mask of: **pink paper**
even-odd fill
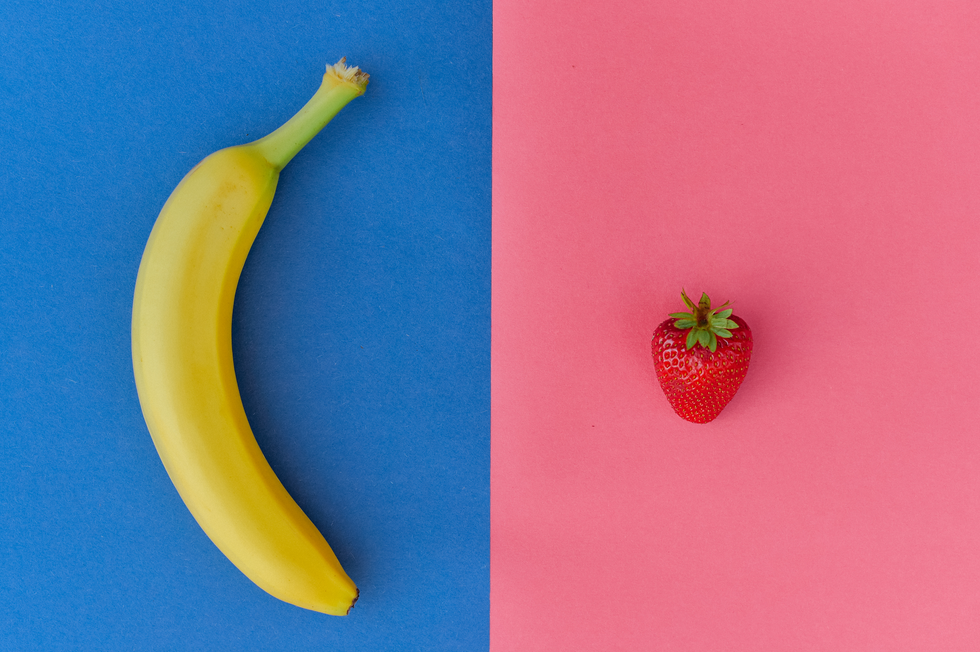
[[[494,26],[494,103],[491,624],[491,652],[694,650],[980,650],[980,85],[980,4],[972,0],[924,1],[816,0],[800,2],[705,0],[695,2],[496,0]],[[650,353],[651,332],[669,313],[682,309],[681,287],[696,297],[704,290],[718,303],[728,300],[754,331],[755,350],[746,382],[719,418],[707,426],[686,423],[673,414],[657,383]]]

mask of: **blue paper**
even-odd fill
[[[47,5],[13,0],[0,9],[0,412],[0,650],[488,650],[489,576],[491,2],[401,2],[64,2]],[[259,443],[284,484],[325,535],[362,594],[348,618],[330,617],[279,602],[253,585],[212,544],[187,511],[165,473],[142,419],[132,373],[129,329],[135,277],[146,239],[167,195],[194,164],[216,149],[257,139],[288,119],[316,91],[326,65],[342,57],[372,75],[366,94],[346,107],[284,170],[273,206],[246,263],[236,299],[233,329],[236,368],[245,406]]]

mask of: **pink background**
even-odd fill
[[[974,0],[648,1],[495,0],[491,651],[657,650],[979,650],[980,643],[980,225],[980,4]],[[680,288],[732,304],[755,332],[755,354],[740,393],[715,422],[698,427],[674,416],[657,384],[648,347],[653,328],[681,305]]]

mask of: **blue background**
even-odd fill
[[[0,650],[488,650],[489,561],[491,1],[322,1],[133,3],[129,0],[42,3],[6,0],[0,10],[0,535]],[[132,375],[129,330],[132,294],[140,257],[155,217],[169,193],[194,164],[215,149],[256,139],[285,121],[316,91],[325,67],[343,56],[372,75],[367,93],[344,109],[283,171],[275,201],[243,271],[234,316],[235,359],[245,405],[260,444],[286,487],[324,533],[362,593],[348,618],[326,616],[281,603],[259,590],[225,559],[197,526],[169,481],[142,420]]]

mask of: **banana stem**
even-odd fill
[[[369,76],[355,67],[347,67],[343,57],[336,65],[328,66],[319,90],[296,114],[280,127],[268,135],[248,145],[258,150],[275,169],[280,170],[348,103],[365,92]]]

